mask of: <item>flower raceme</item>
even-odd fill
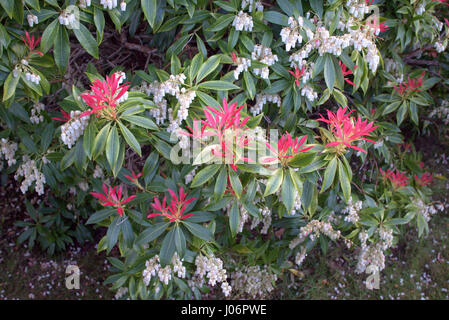
[[[192,213],[185,215],[183,214],[186,209],[186,206],[190,203],[197,199],[195,198],[191,198],[186,201],[187,194],[183,190],[182,185],[179,190],[178,196],[173,190],[169,189],[168,190],[172,198],[169,205],[167,202],[167,198],[166,195],[163,199],[162,204],[157,197],[154,197],[154,201],[151,205],[157,212],[149,214],[146,218],[152,218],[161,215],[169,219],[170,222],[176,221],[176,222],[182,219],[186,219],[194,214]]]
[[[231,166],[236,172],[236,156],[234,146],[244,147],[249,145],[249,139],[245,137],[243,133],[246,129],[244,127],[250,118],[249,116],[242,120],[241,115],[241,109],[245,106],[243,105],[237,108],[237,103],[229,105],[224,98],[222,107],[215,108],[208,106],[205,107],[204,114],[206,119],[201,121],[202,125],[200,129],[198,121],[194,118],[193,128],[187,127],[191,132],[182,131],[181,129],[180,133],[197,139],[208,137],[216,137],[218,141],[218,147],[211,150],[212,154],[218,157],[223,157],[231,160]],[[250,159],[242,157],[240,159],[244,161],[251,161]]]
[[[117,208],[118,213],[122,218],[124,212],[123,205],[129,202],[134,199],[136,195],[129,196],[127,199],[122,200],[123,191],[121,185],[117,191],[117,186],[113,187],[107,186],[103,183],[103,188],[104,194],[95,192],[91,192],[91,195],[96,198],[100,199],[100,204],[103,206],[111,206]]]
[[[81,98],[92,108],[79,116],[82,117],[95,113],[97,117],[102,116],[113,119],[116,119],[116,108],[118,101],[127,91],[130,86],[127,83],[120,85],[121,76],[117,76],[115,73],[110,76],[106,76],[106,81],[102,81],[98,79],[94,80],[91,86],[91,93],[81,94]]]
[[[393,185],[394,188],[397,189],[405,186],[409,184],[409,178],[405,176],[405,172],[399,172],[396,168],[396,173],[392,170],[387,169],[387,171],[386,172],[381,169],[380,168],[380,172],[384,179],[385,180],[390,180]]]
[[[408,78],[408,82],[406,83],[401,83],[399,87],[395,86],[394,85],[394,90],[401,96],[407,95],[412,92],[418,92],[422,90],[418,89],[422,86],[423,82],[423,78],[425,74],[425,70],[418,79],[418,77],[417,77],[413,79]]]
[[[349,117],[352,111],[345,115],[347,107],[339,109],[336,114],[335,114],[328,110],[328,119],[326,119],[320,114],[321,118],[317,120],[328,124],[330,130],[334,133],[336,140],[326,144],[326,147],[336,147],[341,145],[344,147],[337,151],[344,151],[346,146],[348,147],[367,154],[366,150],[351,144],[359,140],[363,140],[375,143],[375,141],[366,138],[363,136],[370,136],[369,133],[376,129],[378,126],[373,126],[374,122],[362,121],[360,115],[357,119],[353,117]]]
[[[297,137],[293,140],[290,134],[286,132],[279,140],[277,144],[277,149],[268,143],[266,143],[267,148],[274,153],[277,157],[269,157],[265,158],[262,162],[266,163],[270,163],[278,160],[282,163],[285,162],[285,159],[288,159],[299,153],[307,151],[313,148],[313,146],[306,147],[301,149],[305,142],[307,138],[307,136],[302,137],[299,141]]]

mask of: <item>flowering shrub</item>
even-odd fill
[[[18,242],[38,243],[50,253],[64,249],[67,242],[91,240],[94,226],[104,231],[97,248],[108,253],[114,270],[106,282],[119,296],[135,299],[200,298],[207,293],[233,298],[269,298],[279,283],[296,274],[312,249],[325,252],[342,243],[354,252],[356,273],[381,272],[385,267],[386,254],[410,225],[423,234],[432,215],[445,207],[431,201],[432,173],[427,172],[409,137],[436,132],[447,136],[448,106],[445,96],[446,50],[449,24],[439,21],[448,10],[445,1],[281,0],[275,2],[245,1],[137,0],[109,1],[3,0],[0,24],[0,131],[2,179],[16,180],[22,194],[36,192],[40,200],[34,206],[27,202],[28,220],[16,222],[25,229]],[[108,60],[123,49],[144,56],[143,62],[129,57],[119,66]],[[120,38],[120,49],[109,56],[103,55],[113,43],[113,34]],[[83,71],[73,79],[78,57],[84,53]]]

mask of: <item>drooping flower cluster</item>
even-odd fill
[[[205,256],[200,253],[196,256],[195,261],[196,270],[192,279],[188,281],[190,287],[203,287],[207,280],[207,285],[213,287],[217,284],[221,284],[221,288],[225,296],[230,296],[232,288],[227,281],[227,271],[223,267],[223,261],[219,258],[212,255],[208,256]]]
[[[135,195],[130,196],[123,200],[123,190],[121,185],[117,191],[117,186],[113,187],[109,186],[109,187],[103,182],[103,193],[91,192],[91,195],[100,200],[100,204],[103,206],[110,206],[116,208],[119,215],[122,217],[124,212],[124,205],[134,199],[137,196]]]
[[[168,80],[161,82],[156,81],[150,84],[143,84],[142,89],[148,96],[153,95],[153,100],[158,107],[150,110],[151,115],[156,118],[156,123],[159,124],[163,123],[167,118],[167,111],[170,117],[171,114],[170,124],[171,128],[166,130],[173,132],[180,127],[179,126],[183,120],[187,118],[188,114],[188,109],[196,96],[196,92],[194,90],[183,88],[186,77],[183,73],[176,75],[170,75]],[[166,94],[169,94],[176,97],[180,103],[180,107],[178,110],[176,120],[173,116],[173,110],[170,108],[167,110],[167,102],[164,98]]]
[[[289,17],[288,22],[288,26],[283,28],[280,33],[281,38],[283,43],[285,43],[287,53],[291,48],[295,48],[297,43],[301,44],[303,39],[300,33],[301,28],[302,30],[303,24],[303,19],[301,16],[296,19],[293,17]]]
[[[82,8],[90,7],[91,5],[91,0],[80,0],[79,6]]]
[[[129,85],[125,84],[120,85],[122,75],[118,75],[115,73],[110,76],[112,77],[106,76],[105,82],[95,78],[91,86],[91,92],[90,92],[79,95],[91,109],[82,113],[79,118],[89,115],[94,114],[98,117],[104,117],[111,120],[115,120],[117,115],[116,110],[117,105],[120,103],[121,99],[127,92]]]
[[[291,134],[287,133],[282,135],[277,144],[277,148],[268,143],[265,144],[269,150],[277,156],[271,157],[267,157],[261,162],[266,163],[271,163],[279,161],[283,164],[287,161],[284,161],[302,152],[305,152],[313,148],[313,146],[306,147],[302,147],[307,140],[307,136],[303,136],[299,141],[297,136],[293,141]]]
[[[100,0],[100,5],[103,5],[103,8],[111,10],[117,7],[118,5],[118,0]],[[120,5],[121,11],[126,11],[126,2],[123,0],[122,0]]]
[[[40,113],[45,109],[45,105],[42,103],[36,102],[33,106],[31,110],[31,112],[30,121],[35,124],[37,124],[44,121],[44,118],[42,114]]]
[[[181,219],[185,219],[193,215],[193,213],[188,214],[184,215],[187,205],[197,199],[195,198],[191,198],[186,201],[187,194],[183,190],[182,185],[179,190],[178,196],[173,190],[169,189],[168,190],[172,198],[169,204],[167,206],[167,197],[165,196],[161,204],[158,198],[154,196],[154,203],[151,204],[152,206],[157,212],[151,213],[146,217],[151,218],[158,216],[163,216],[169,219],[170,222],[177,222]]]
[[[258,11],[263,11],[264,9],[263,5],[262,5],[261,1],[249,0],[242,0],[241,8],[244,9],[245,9],[247,5],[249,5],[248,10],[250,12],[254,11],[253,10],[253,8]]]
[[[63,10],[60,14],[58,18],[60,24],[69,27],[75,27],[76,22],[77,24],[77,19],[74,13],[72,12],[68,12],[65,10]]]
[[[179,258],[176,252],[175,252],[172,258],[171,263],[163,267],[160,264],[159,256],[157,255],[150,259],[146,261],[145,265],[146,267],[142,274],[144,283],[147,287],[150,283],[152,278],[158,277],[160,282],[164,283],[167,286],[175,274],[179,278],[185,278],[186,274],[186,269],[183,264],[183,260]],[[157,286],[157,280],[155,284]]]
[[[362,208],[362,201],[356,201],[354,204],[351,196],[346,207],[341,212],[347,215],[343,219],[347,222],[349,222],[354,224],[359,221],[360,217],[359,218],[359,213]]]
[[[273,54],[271,48],[263,46],[264,45],[255,45],[252,54],[252,59],[268,65],[267,67],[260,68],[256,68],[253,70],[254,74],[259,75],[262,77],[260,78],[268,79],[269,74],[269,70],[268,66],[270,66],[274,64],[278,59],[277,55]]]
[[[373,122],[368,123],[367,120],[362,121],[360,116],[356,119],[353,117],[349,117],[352,111],[345,115],[347,107],[343,108],[340,107],[336,114],[335,114],[329,110],[327,111],[328,119],[326,119],[320,114],[321,118],[317,120],[327,123],[330,130],[334,133],[335,139],[336,140],[326,144],[326,147],[335,147],[339,146],[340,150],[338,151],[344,151],[346,147],[348,147],[365,153],[367,151],[357,146],[352,145],[355,141],[362,140],[374,143],[376,142],[366,138],[363,136],[370,136],[370,133],[378,127],[373,125]]]
[[[380,172],[384,180],[384,181],[389,180],[392,184],[395,189],[398,189],[405,186],[409,184],[409,178],[405,176],[406,172],[399,172],[396,168],[396,172],[392,171],[394,170],[387,169],[387,171],[382,171],[384,170],[380,169]]]
[[[268,230],[271,225],[272,219],[271,215],[271,211],[269,208],[265,207],[263,208],[259,208],[259,211],[263,219],[253,218],[250,228],[252,230],[255,228],[262,222],[263,226],[261,230],[260,231],[261,234],[267,234]]]
[[[346,3],[346,7],[347,7],[350,14],[352,15],[356,18],[363,18],[365,14],[369,13],[369,7],[373,0],[348,0]]]
[[[246,31],[251,32],[253,27],[253,23],[252,16],[242,11],[240,11],[235,17],[233,21],[232,26],[234,26],[237,31]]]
[[[250,107],[250,111],[253,116],[256,116],[261,113],[263,108],[266,103],[270,102],[277,105],[279,108],[281,105],[281,97],[277,94],[257,94],[256,97],[256,102],[254,106]]]
[[[20,177],[25,177],[21,184],[20,189],[23,194],[25,194],[34,181],[35,183],[35,191],[40,195],[44,194],[44,185],[46,181],[44,174],[37,168],[35,160],[30,159],[26,154],[22,158],[22,164],[17,170],[14,177],[17,182]]]
[[[243,266],[239,268],[231,274],[231,284],[234,291],[234,297],[239,298],[249,297],[253,299],[257,298],[262,299],[267,298],[274,289],[274,284],[278,278],[276,274],[270,271],[269,267],[265,265],[262,267],[257,265],[255,266]]]
[[[4,158],[7,162],[9,167],[15,164],[16,164],[15,153],[17,151],[18,147],[17,143],[13,142],[9,142],[7,138],[2,138],[0,141],[0,155],[3,155]]]
[[[248,71],[248,69],[251,65],[251,60],[247,58],[241,57],[237,57],[235,53],[233,52],[231,53],[233,62],[237,67],[234,71],[234,76],[237,81],[240,73],[244,71]]]
[[[341,234],[340,230],[335,231],[330,223],[322,221],[316,220],[312,220],[306,225],[300,228],[299,235],[291,241],[289,245],[290,249],[293,249],[304,241],[308,236],[312,240],[319,237],[322,233],[332,240],[336,241],[335,240],[340,238]]]
[[[33,27],[33,25],[37,25],[38,23],[38,17],[35,15],[30,13],[30,14],[27,15],[27,21],[30,27]]]
[[[88,124],[89,118],[91,116],[81,117],[81,111],[77,110],[72,110],[69,114],[61,109],[61,112],[64,118],[55,117],[52,119],[65,122],[61,127],[61,139],[66,146],[70,149],[75,144],[78,139],[83,133]]]

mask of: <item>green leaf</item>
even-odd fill
[[[186,239],[184,233],[182,229],[178,224],[174,229],[175,237],[175,246],[179,257],[181,258],[183,257],[186,250]]]
[[[276,192],[280,187],[282,183],[283,179],[283,171],[281,167],[274,172],[268,180],[264,194],[265,197]]]
[[[289,160],[288,164],[293,167],[305,167],[313,162],[315,158],[315,153],[307,152],[302,152],[297,154]]]
[[[140,116],[132,115],[128,115],[126,116],[122,116],[121,119],[123,119],[138,126],[148,129],[155,130],[159,130],[158,126],[154,123],[151,119]]]
[[[230,183],[237,197],[239,200],[242,195],[242,185],[239,178],[238,174],[233,170],[229,170],[229,177]]]
[[[211,230],[202,226],[201,225],[183,220],[183,223],[190,233],[199,238],[205,241],[209,242],[214,240],[213,237]]]
[[[73,31],[76,37],[80,43],[83,48],[92,56],[97,59],[99,58],[99,53],[97,41],[94,39],[90,32],[84,25],[80,23],[78,28],[74,28]]]
[[[196,174],[191,184],[192,189],[202,185],[210,180],[217,172],[220,168],[222,166],[215,164],[211,165],[209,165],[204,168]]]
[[[14,77],[13,72],[11,72],[4,83],[3,90],[3,101],[5,101],[12,97],[14,94],[18,83],[20,78],[20,76]]]
[[[54,40],[58,33],[58,29],[60,28],[58,19],[55,19],[46,27],[42,35],[40,46],[40,50],[44,53],[46,53],[54,43]]]
[[[416,104],[412,101],[410,101],[410,107],[409,105],[410,111],[410,113],[412,121],[418,126],[419,125],[418,108]]]
[[[65,71],[66,67],[68,63],[70,52],[70,45],[68,36],[67,31],[65,27],[59,26],[58,31],[54,40],[54,59],[57,66],[61,71]]]
[[[198,53],[198,54],[193,57],[195,58],[193,58],[189,68],[189,78],[191,82],[192,83],[198,73],[203,61],[203,59],[202,55]]]
[[[340,160],[338,160],[338,169],[340,185],[342,189],[344,197],[347,203],[349,200],[351,195],[351,191],[350,180],[348,177],[346,170],[344,166]]]
[[[175,229],[171,229],[167,234],[164,239],[161,246],[160,255],[160,260],[162,265],[164,266],[170,263],[176,249],[176,239]]]
[[[125,127],[122,123],[118,121],[117,123],[118,123],[123,136],[128,145],[140,156],[142,156],[140,145],[136,138],[135,137],[128,128]]]
[[[83,134],[83,147],[86,154],[89,158],[90,159],[92,158],[92,154],[95,140],[95,124],[92,120],[88,125]]]
[[[157,223],[147,228],[143,231],[140,234],[136,240],[136,245],[141,245],[146,244],[154,240],[160,236],[167,228],[170,224],[170,222],[160,222],[162,223]]]
[[[295,187],[291,179],[291,176],[285,172],[284,175],[284,179],[282,185],[281,193],[282,201],[286,208],[289,213],[293,210],[296,192]]]
[[[108,208],[96,212],[90,216],[86,223],[87,224],[95,224],[103,221],[112,215],[117,212],[116,209],[112,209]]]
[[[227,173],[226,166],[223,166],[219,174],[215,184],[214,191],[214,200],[217,201],[221,200],[226,190],[227,184]]]
[[[253,100],[255,96],[256,92],[256,88],[255,86],[254,79],[251,75],[250,73],[245,71],[243,77],[245,82],[245,86],[251,100]]]
[[[107,138],[109,134],[110,127],[110,123],[109,123],[103,127],[97,135],[94,141],[93,154],[93,158],[95,159],[100,155],[101,155],[106,145]]]
[[[218,55],[214,55],[216,56],[212,56],[203,63],[200,68],[197,75],[196,83],[200,82],[202,80],[208,75],[214,71],[219,65],[220,61],[220,56]]]
[[[334,180],[337,168],[337,159],[335,156],[330,162],[324,173],[323,181],[322,186],[320,193],[321,193],[327,190],[332,184]]]
[[[157,10],[157,0],[141,0],[141,6],[144,13],[146,19],[149,23],[149,25],[153,28],[155,22]]]
[[[334,87],[335,80],[335,76],[336,72],[334,66],[333,59],[332,61],[332,56],[328,54],[327,53],[325,57],[324,68],[324,76],[326,84],[329,90],[332,91]]]
[[[120,231],[121,230],[119,222],[122,218],[120,217],[116,217],[112,222],[109,227],[107,231],[106,237],[107,239],[107,245],[108,249],[107,252],[109,253],[115,245],[117,242]]]
[[[221,16],[217,19],[215,21],[206,31],[215,32],[219,31],[225,28],[234,20],[235,16],[234,14],[226,14]]]
[[[405,100],[399,109],[396,115],[397,121],[398,126],[400,126],[403,121],[404,120],[408,110],[407,102]]]
[[[230,82],[218,80],[214,80],[210,81],[207,81],[202,83],[198,85],[198,88],[204,89],[215,90],[219,91],[224,90],[224,91],[231,90],[239,89],[239,87],[235,85]]]
[[[231,208],[229,220],[230,230],[233,237],[235,237],[237,233],[239,224],[240,222],[240,217],[239,208],[236,200],[234,202]]]
[[[106,144],[106,157],[111,168],[115,167],[116,163],[118,159],[120,147],[120,142],[118,132],[116,126],[112,127],[108,135],[107,141]]]

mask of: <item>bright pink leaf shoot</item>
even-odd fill
[[[245,106],[243,105],[237,108],[237,102],[229,106],[225,99],[223,99],[223,106],[216,108],[208,106],[207,105],[203,111],[207,120],[201,120],[202,126],[200,129],[197,121],[194,118],[193,128],[187,127],[190,132],[184,131],[180,131],[180,133],[197,139],[205,137],[217,137],[219,146],[215,149],[211,150],[212,154],[218,157],[232,160],[230,165],[236,172],[236,156],[234,152],[234,146],[244,147],[248,145],[249,141],[242,133],[247,129],[243,128],[250,118],[249,116],[242,120],[241,117],[241,109]],[[251,161],[250,159],[243,157],[239,158],[244,161]]]
[[[409,178],[405,176],[405,172],[399,172],[396,168],[396,172],[393,171],[388,169],[387,170],[386,172],[381,169],[380,168],[380,172],[384,179],[385,180],[390,180],[393,185],[394,189],[398,189],[405,186],[409,184]]]
[[[415,174],[415,179],[418,185],[422,186],[426,186],[431,184],[433,179],[433,175],[432,174],[428,172],[424,172],[420,178],[416,175]]]
[[[273,157],[268,157],[262,160],[264,163],[268,163],[273,162],[278,160],[284,164],[286,163],[285,159],[289,159],[299,153],[308,151],[313,148],[313,146],[305,147],[306,148],[301,148],[304,144],[307,138],[307,136],[302,137],[299,141],[297,137],[293,140],[290,134],[286,133],[280,138],[277,144],[277,148],[273,146],[268,143],[266,143],[267,148],[271,151],[277,156]]]
[[[147,218],[151,218],[162,215],[169,219],[170,222],[177,222],[182,219],[186,219],[194,214],[192,213],[185,215],[183,214],[186,209],[186,206],[190,203],[197,199],[195,198],[191,198],[186,201],[187,194],[185,194],[181,185],[178,196],[173,190],[169,189],[168,190],[172,198],[169,205],[167,203],[167,198],[168,197],[164,196],[162,204],[157,197],[154,197],[154,201],[151,205],[157,212],[152,213],[147,216]]]
[[[303,67],[300,71],[296,66],[295,72],[288,70],[289,73],[295,78],[295,82],[298,87],[299,87],[299,80],[302,76],[305,70],[305,67]]]
[[[349,69],[348,69],[346,65],[340,61],[339,62],[339,63],[342,73],[344,77],[344,81],[345,81],[353,86],[355,86],[355,84],[347,78],[346,77],[347,75],[351,75],[354,73]],[[354,67],[357,68],[357,66]]]
[[[418,89],[422,86],[423,82],[423,78],[425,74],[424,70],[421,75],[422,76],[418,78],[418,77],[411,79],[408,76],[408,82],[406,83],[401,83],[399,87],[395,86],[394,85],[394,90],[401,96],[406,97],[412,92],[418,92],[422,90]]]
[[[130,86],[126,83],[122,85],[118,85],[122,76],[118,76],[114,73],[111,77],[107,76],[105,82],[95,78],[91,86],[91,93],[80,94],[81,98],[91,107],[91,110],[82,113],[80,117],[86,116],[95,113],[97,117],[102,116],[111,120],[116,120],[116,110],[117,102],[127,91]]]
[[[61,113],[63,117],[63,118],[56,117],[52,117],[52,119],[63,122],[67,122],[71,120],[70,114],[66,112],[61,108]]]
[[[321,118],[317,120],[327,123],[330,130],[334,133],[336,140],[327,144],[326,147],[336,147],[341,145],[337,151],[339,153],[344,151],[347,147],[366,153],[366,151],[359,147],[352,145],[352,143],[358,140],[363,140],[375,143],[375,141],[366,138],[363,136],[370,136],[369,133],[376,129],[377,125],[373,127],[374,122],[367,123],[368,120],[362,121],[360,115],[357,119],[353,117],[349,117],[352,111],[345,115],[347,108],[339,108],[336,114],[335,114],[328,110],[328,119],[326,119],[320,114]]]
[[[117,211],[121,218],[123,215],[124,209],[123,205],[129,202],[137,196],[135,195],[130,196],[122,201],[122,187],[120,186],[117,192],[117,186],[113,187],[107,186],[103,183],[103,190],[104,194],[95,192],[91,192],[91,195],[96,198],[100,199],[100,204],[103,206],[111,206],[117,208]]]
[[[128,175],[124,175],[124,177],[131,181],[132,183],[137,184],[138,184],[138,180],[142,175],[142,173],[137,174],[137,176],[132,170],[131,174],[132,172],[132,177]]]
[[[43,56],[43,53],[39,51],[35,50],[35,49],[40,42],[41,41],[41,37],[35,40],[34,36],[30,36],[28,32],[26,32],[26,39],[21,36],[21,38],[30,52],[29,53],[30,56],[33,53],[39,54],[39,55]]]

